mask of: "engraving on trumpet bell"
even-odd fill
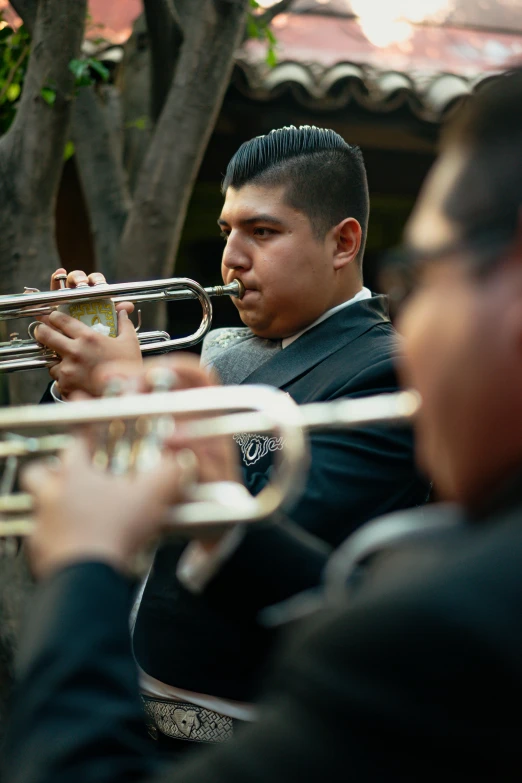
[[[63,305],[59,307],[59,311],[64,312],[79,321],[110,337],[117,337],[117,318],[114,303],[109,299],[98,300],[73,303],[68,305]]]

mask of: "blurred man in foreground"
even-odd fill
[[[399,558],[400,569],[373,563],[371,582],[354,598],[323,609],[297,630],[275,663],[257,724],[245,729],[237,739],[178,768],[158,770],[143,740],[137,687],[126,623],[129,595],[123,562],[150,535],[156,533],[163,504],[176,498],[176,481],[136,487],[124,508],[111,505],[118,489],[110,478],[97,488],[109,505],[106,527],[90,533],[83,494],[70,460],[50,478],[41,467],[26,477],[39,506],[40,529],[35,540],[42,554],[35,560],[45,574],[20,657],[20,683],[6,755],[6,783],[165,781],[189,783],[285,782],[321,779],[408,781],[519,780],[522,767],[520,701],[522,697],[522,282],[522,75],[518,73],[498,80],[472,101],[446,136],[443,149],[406,232],[412,269],[422,277],[401,319],[406,351],[404,380],[419,390],[424,404],[418,425],[418,458],[431,473],[442,496],[460,505],[460,522]],[[97,479],[83,457],[81,483],[94,489]],[[138,524],[138,504],[152,502],[147,529]]]

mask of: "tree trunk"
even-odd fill
[[[28,601],[33,591],[33,583],[27,567],[23,550],[13,558],[7,557],[0,559],[0,745],[3,740],[14,675],[14,659],[20,627]]]
[[[124,166],[127,173],[130,192],[134,193],[139,173],[149,148],[152,134],[152,122],[150,114],[151,68],[149,43],[144,14],[134,22],[132,35],[125,45],[123,60],[118,70],[116,85],[121,92],[124,138]]]
[[[39,0],[10,0],[10,4],[21,19],[22,19],[25,26],[31,35],[33,34]]]
[[[172,86],[154,134],[152,142],[140,173],[133,204],[122,239],[117,265],[117,277],[122,280],[136,280],[143,276],[144,262],[150,278],[170,276],[189,200],[198,170],[228,85],[236,51],[243,37],[248,2],[233,2],[222,0],[191,0],[183,4],[181,16],[185,36]]]
[[[165,101],[171,86],[184,36],[179,15],[173,0],[143,0],[147,25],[151,63],[151,96],[150,112],[153,122],[156,123],[163,109]]]
[[[86,14],[86,0],[39,0],[36,18],[31,17],[36,3],[25,0],[13,4],[18,13],[27,13],[26,23],[33,32],[33,45],[22,97],[15,121],[8,132],[0,141],[0,263],[2,270],[2,293],[21,291],[24,285],[47,288],[50,274],[59,264],[54,235],[54,214],[73,95],[74,78],[68,67],[70,60],[79,56]],[[14,653],[19,622],[32,589],[32,584],[25,565],[24,557],[21,553],[13,560],[0,560],[0,720],[3,725],[12,679]],[[35,400],[35,390],[27,373],[12,375],[11,401]],[[42,98],[42,91],[46,87],[56,97],[52,107]],[[45,383],[45,374],[38,373],[38,383]],[[14,396],[13,390],[19,389],[19,397]]]
[[[54,217],[56,200],[63,164],[63,158],[73,97],[74,77],[69,68],[70,60],[79,57],[88,0],[40,0],[34,25],[32,49],[20,105],[13,125],[0,141],[0,263],[2,270],[1,293],[22,292],[24,285],[47,289],[50,275],[60,264],[55,240]],[[13,384],[21,395],[16,401],[34,400],[35,394],[27,375],[13,379]],[[41,96],[45,89],[52,106]],[[28,15],[33,6],[28,2]]]
[[[85,20],[87,0],[40,0],[34,30],[32,50],[20,105],[14,122],[7,134],[0,141],[0,259],[3,274],[2,291],[22,291],[24,285],[47,287],[50,273],[60,264],[54,237],[54,213],[57,193],[63,165],[63,157],[73,96],[74,77],[68,67],[71,60],[79,56]],[[55,96],[53,105],[49,105],[42,96],[43,89],[49,90],[50,101]]]
[[[109,281],[115,282],[115,263],[121,235],[125,224],[130,206],[130,200],[124,168],[120,134],[121,118],[110,103],[116,101],[116,87],[82,87],[78,93],[73,111],[72,132],[79,174],[88,209],[96,259],[96,269],[104,274]]]

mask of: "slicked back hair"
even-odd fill
[[[522,204],[522,69],[517,69],[492,81],[470,99],[443,136],[443,149],[457,147],[465,157],[466,162],[443,207],[445,213],[451,220],[456,222],[465,239],[488,235],[494,240],[495,236],[505,239],[507,244],[514,239],[520,227]]]
[[[359,148],[349,144],[338,134],[331,130],[308,126],[295,127],[291,126],[272,131],[242,144],[229,163],[222,186],[223,195],[229,187],[238,190],[247,184],[265,187],[286,187],[286,203],[308,216],[315,236],[322,240],[328,231],[347,217],[358,219],[362,229],[362,239],[357,261],[361,267],[368,226],[369,208],[368,185],[363,157]]]

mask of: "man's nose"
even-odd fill
[[[236,269],[240,268],[249,269],[252,265],[252,260],[250,255],[244,245],[239,236],[232,232],[228,237],[226,245],[224,249],[222,260],[222,264],[229,269]]]

